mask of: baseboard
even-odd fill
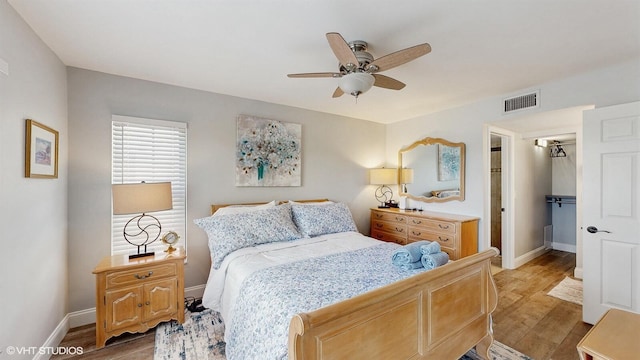
[[[94,306],[93,308],[77,311],[68,314],[69,318],[69,328],[73,328],[86,325],[91,324],[96,322],[96,309]]]
[[[554,243],[551,243],[553,249],[556,250],[567,252],[576,253],[576,245],[574,244],[569,244],[556,242],[552,242]]]
[[[514,259],[514,269],[519,267],[532,260],[540,256],[549,251],[550,250],[544,247],[546,246],[542,246],[529,252]]]
[[[579,279],[583,279],[583,269],[578,267],[577,267],[575,268],[574,269],[574,277]]]
[[[47,348],[54,348],[59,345],[70,328],[69,323],[69,314],[66,314],[63,318],[58,325],[47,339],[40,349]],[[45,350],[43,355],[39,350],[32,360],[45,360],[50,358],[52,354],[48,354]]]
[[[205,284],[201,284],[203,285],[198,285],[186,288],[185,289],[185,297],[187,297],[202,298],[205,288]]]

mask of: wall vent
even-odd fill
[[[523,95],[516,96],[508,98],[503,100],[503,113],[507,113],[519,110],[537,107],[539,106],[539,98],[540,92],[536,90],[535,92]]]

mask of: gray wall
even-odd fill
[[[369,208],[375,206],[374,187],[368,185],[368,168],[384,165],[385,125],[283,106],[73,68],[68,68],[69,102],[70,165],[69,174],[69,252],[70,312],[95,307],[95,288],[92,270],[102,257],[110,254],[110,224],[111,194],[110,185],[111,157],[111,114],[184,122],[188,123],[188,175],[187,223],[188,262],[185,269],[185,283],[187,287],[205,284],[209,271],[210,262],[205,233],[192,224],[193,219],[208,216],[210,203],[221,203],[316,198],[325,197],[347,203],[350,207],[360,231],[368,234]],[[235,161],[236,117],[240,114],[254,115],[277,120],[302,124],[302,187],[235,187]]]
[[[574,107],[593,105],[598,107],[630,102],[640,99],[640,61],[634,59],[623,63],[576,76],[555,81],[501,96],[489,98],[464,106],[388,125],[386,133],[386,159],[390,166],[397,164],[398,150],[423,137],[441,137],[454,142],[464,142],[466,146],[466,198],[464,202],[455,201],[444,203],[426,203],[419,205],[427,210],[457,213],[481,217],[484,217],[484,198],[489,198],[490,194],[485,194],[483,158],[484,144],[484,126],[489,124],[499,126],[503,122],[512,121],[525,116],[529,117],[528,121],[536,122],[538,114],[542,119],[547,112]],[[517,221],[515,232],[516,236],[516,257],[523,255],[537,248],[541,243],[537,229],[538,219],[522,219],[518,209],[539,205],[525,202],[520,195],[527,193],[530,189],[516,187],[527,183],[516,179],[515,192],[517,208],[515,214]],[[540,108],[522,111],[512,115],[504,115],[501,111],[502,99],[512,95],[525,93],[532,90],[541,90]],[[485,241],[483,228],[488,225],[481,220],[479,244],[482,250],[490,240]],[[558,119],[552,128],[563,128],[563,119]],[[516,176],[532,176],[529,172],[521,173],[516,172]],[[515,158],[516,163],[521,159]]]
[[[67,281],[67,152],[69,138],[67,128],[67,90],[65,66],[36,35],[5,0],[0,0],[0,58],[9,63],[9,75],[0,74],[0,220],[2,255],[2,275],[0,279],[0,309],[4,310],[0,329],[0,358],[29,359],[34,355],[5,355],[6,346],[42,346],[68,312],[67,303],[68,292]],[[60,132],[59,170],[57,179],[24,178],[25,130],[25,121],[28,117]]]

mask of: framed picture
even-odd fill
[[[58,154],[59,134],[56,130],[30,119],[26,119],[26,126],[25,173],[25,177],[36,178],[58,178]]]
[[[276,186],[301,186],[301,124],[289,123],[247,115],[239,115],[237,119],[236,182],[236,186],[255,186],[259,187]]]
[[[453,147],[440,144],[438,146],[438,181],[445,181],[458,180],[460,177],[460,147]]]

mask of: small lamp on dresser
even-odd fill
[[[147,252],[147,246],[155,241],[160,237],[161,231],[161,226],[160,221],[155,217],[146,213],[173,209],[171,183],[169,182],[153,183],[144,183],[112,184],[113,207],[113,215],[140,214],[130,219],[123,228],[123,235],[126,241],[132,245],[137,246],[137,254],[128,255],[130,259],[141,257],[154,255],[154,252]]]
[[[400,171],[400,183],[402,186],[402,192],[406,194],[407,192],[408,194],[408,190],[406,185],[409,184],[413,183],[413,169],[409,168],[402,168]]]
[[[376,190],[375,194],[376,200],[381,203],[377,208],[390,208],[389,204],[393,202],[393,191],[386,185],[398,184],[398,174],[397,169],[389,168],[379,168],[375,169],[370,169],[369,173],[370,177],[370,184],[379,186]]]

